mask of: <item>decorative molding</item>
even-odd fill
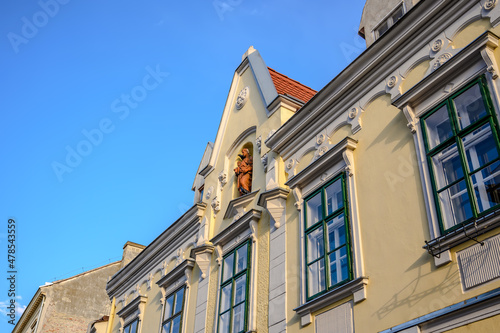
[[[252,192],[239,197],[230,201],[228,205],[227,209],[223,218],[225,219],[232,218],[235,220],[242,216],[247,210],[246,210],[250,202],[252,201],[259,191],[259,190]]]
[[[147,297],[139,295],[127,305],[115,314],[119,315],[121,327],[120,330],[123,330],[124,326],[131,322],[137,318],[138,318],[141,323],[143,321],[145,306],[147,301]]]
[[[354,175],[354,155],[352,150],[345,150],[344,152],[343,150],[342,156],[346,165],[345,170],[350,178],[351,177]]]
[[[194,248],[193,251],[195,258],[196,263],[198,266],[201,272],[201,278],[204,279],[206,278],[210,265],[212,253],[214,252],[214,246],[212,245],[207,244]]]
[[[432,70],[434,71],[450,59],[452,58],[452,54],[450,53],[445,53],[441,55],[435,60],[433,67],[432,65]]]
[[[340,286],[336,288],[331,290],[324,294],[294,309],[293,309],[301,319],[301,321],[303,316],[306,323],[309,315],[325,307],[343,299],[347,297],[352,296],[357,293],[360,295],[359,291],[365,290],[368,283],[368,277],[359,277]],[[364,297],[358,298],[356,302],[354,299],[354,303],[358,303],[366,299],[366,292]]]
[[[387,86],[390,90],[391,89],[395,87],[397,82],[398,82],[398,78],[394,75],[390,77],[387,81]]]
[[[256,138],[255,142],[257,149],[260,155],[261,153],[261,148],[262,140],[261,136],[260,136]]]
[[[151,290],[153,281],[153,274],[151,273],[149,273],[146,283],[147,285],[147,290]]]
[[[488,0],[484,2],[483,8],[487,11],[489,11],[493,9],[496,5],[497,4],[497,0]]]
[[[440,51],[443,45],[443,41],[442,39],[438,39],[433,42],[435,43],[433,43],[431,48],[433,52],[437,52]]]
[[[319,146],[324,143],[326,139],[326,135],[323,133],[321,133],[316,136],[316,144]]]
[[[234,239],[244,231],[250,229],[250,222],[254,221],[258,222],[260,219],[262,214],[260,210],[251,209],[242,216],[237,220],[232,223],[227,227],[211,239],[211,243],[218,245],[223,246],[233,239]]]
[[[410,129],[411,133],[415,134],[416,132],[416,125],[418,121],[415,116],[413,109],[408,105],[407,105],[403,107],[403,112],[408,122],[406,126]]]
[[[262,163],[264,168],[264,172],[267,172],[268,164],[268,155],[267,153],[265,154],[261,157],[261,163]]]
[[[220,207],[220,202],[217,196],[212,200],[211,205],[215,218],[215,215],[219,212],[221,208]]]
[[[214,190],[214,186],[210,186],[207,190],[205,196],[205,197],[207,200],[210,199],[211,196]]]
[[[258,205],[266,209],[274,220],[274,226],[277,230],[281,225],[281,223],[286,206],[286,200],[290,191],[286,189],[278,187],[274,189],[264,192],[259,196]]]
[[[237,97],[235,105],[238,110],[242,109],[246,103],[249,97],[250,92],[250,88],[247,86],[240,91]]]
[[[167,289],[177,281],[182,278],[186,278],[186,286],[190,287],[188,282],[190,275],[189,275],[193,268],[196,262],[193,258],[188,258],[184,260],[183,259],[182,263],[177,266],[170,272],[155,283],[161,288],[163,297],[161,299],[162,304],[163,304],[165,297],[167,293]]]
[[[487,47],[486,47],[481,50],[481,55],[487,67],[487,71],[492,74],[492,77],[494,80],[498,78],[498,67],[494,53],[492,49]]]
[[[179,248],[176,253],[176,266],[180,265],[184,259],[184,250],[181,248]]]
[[[359,112],[358,108],[354,107],[352,108],[351,108],[348,114],[348,118],[352,120],[353,119],[356,117]]]
[[[343,152],[347,150],[355,150],[358,141],[346,136],[341,142],[340,142],[325,153],[319,158],[315,161],[309,165],[300,172],[294,176],[289,179],[286,185],[293,189],[297,186],[310,182],[311,179],[317,177],[318,174],[321,174],[332,165],[336,161],[344,159]]]
[[[224,170],[223,170],[219,173],[218,178],[219,182],[221,191],[223,190],[223,188],[227,182],[227,172]]]

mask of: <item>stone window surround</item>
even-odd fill
[[[499,37],[488,31],[480,36],[466,47],[442,64],[431,73],[403,94],[393,99],[392,104],[402,110],[408,121],[408,127],[413,134],[427,214],[431,240],[424,246],[434,257],[435,265],[438,267],[451,262],[451,248],[469,240],[468,236],[475,237],[499,226],[500,222],[498,214],[493,214],[479,219],[475,222],[445,234],[440,232],[436,206],[432,190],[432,182],[429,172],[424,144],[424,139],[419,119],[441,102],[481,75],[485,75],[491,99],[493,103],[496,115],[499,120],[500,98],[497,87],[499,86],[499,70],[493,53],[499,43]]]
[[[142,324],[145,310],[145,306],[147,301],[147,296],[138,295],[137,297],[132,300],[132,301],[119,311],[117,313],[120,321],[120,325],[119,332],[122,333],[125,327],[134,321],[138,320],[137,328],[137,332],[141,333]]]
[[[261,217],[261,210],[251,209],[235,221],[210,240],[214,245],[216,253],[216,260],[218,267],[218,285],[217,290],[216,309],[219,309],[220,295],[220,285],[222,270],[223,257],[237,247],[250,239],[251,243],[250,271],[248,274],[249,281],[247,325],[247,332],[257,332],[257,286],[258,258],[258,248],[257,233],[258,223]],[[218,312],[214,319],[214,331],[218,331]]]
[[[301,319],[301,326],[309,325],[312,321],[312,313],[341,299],[352,296],[355,304],[366,299],[366,287],[368,279],[364,274],[361,242],[356,194],[354,158],[353,153],[357,145],[357,141],[347,136],[323,155],[296,175],[289,179],[286,184],[292,191],[296,201],[295,205],[299,211],[300,255],[301,266],[300,273],[300,306],[294,310]],[[305,235],[303,210],[304,198],[318,189],[341,172],[346,172],[346,186],[348,198],[348,209],[350,217],[350,229],[352,241],[351,249],[352,253],[353,276],[352,280],[317,297],[306,302],[305,253]]]
[[[159,332],[162,332],[162,326],[165,307],[165,303],[167,296],[168,296],[180,288],[183,283],[185,286],[184,299],[184,303],[181,324],[181,332],[186,333],[186,323],[188,312],[188,308],[187,303],[189,299],[190,289],[190,285],[189,281],[195,264],[195,260],[191,258],[187,258],[172,270],[155,283],[160,287],[162,295],[160,300],[162,307]]]

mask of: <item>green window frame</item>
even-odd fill
[[[246,241],[224,256],[222,267],[219,299],[218,320],[218,333],[228,333],[232,332],[237,333],[242,332],[246,332],[248,323],[248,309],[250,269],[251,241]]]
[[[421,126],[424,138],[428,167],[432,183],[433,192],[441,234],[445,234],[488,214],[500,207],[500,145],[498,133],[498,120],[490,96],[485,77],[480,76],[439,104],[428,113],[422,117]]]
[[[177,333],[181,332],[182,324],[182,318],[184,307],[184,301],[186,288],[184,286],[169,294],[165,299],[162,323],[162,333]]]
[[[124,327],[123,332],[124,333],[137,333],[138,331],[138,319],[135,320]]]
[[[341,285],[352,279],[352,261],[347,194],[345,173],[341,173],[312,194],[305,198],[304,210],[306,289],[306,297],[307,301]]]

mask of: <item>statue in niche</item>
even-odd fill
[[[251,192],[253,163],[252,158],[250,154],[249,149],[246,148],[242,149],[242,153],[238,155],[242,160],[237,162],[237,168],[233,169],[237,177],[237,188],[241,196]]]

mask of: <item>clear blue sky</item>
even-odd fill
[[[356,35],[364,0],[341,1],[251,0],[132,1],[18,0],[2,2],[0,13],[1,97],[0,144],[1,167],[0,180],[0,267],[4,277],[0,279],[0,332],[12,330],[4,313],[7,296],[7,220],[14,217],[17,225],[16,269],[18,302],[21,308],[27,305],[39,286],[121,258],[123,244],[128,240],[147,245],[193,204],[192,182],[207,142],[214,140],[233,74],[244,52],[252,45],[258,49],[268,66],[317,90],[322,88],[364,50],[364,41]]]

